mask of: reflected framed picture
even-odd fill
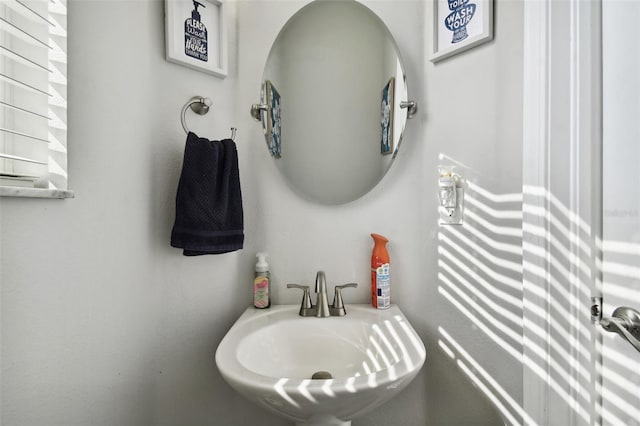
[[[387,155],[392,153],[394,148],[393,146],[394,100],[394,94],[395,78],[391,77],[381,92],[381,155]]]
[[[165,26],[166,60],[181,65],[222,78],[227,77],[227,47],[225,3],[221,0],[165,0]]]
[[[281,97],[277,90],[270,80],[266,80],[265,84],[266,100],[267,124],[266,128],[267,136],[267,142],[269,151],[274,158],[281,158]]]
[[[433,50],[430,59],[434,63],[480,45],[493,39],[493,0],[434,0],[433,5],[434,26],[433,35]]]

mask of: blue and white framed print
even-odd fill
[[[281,158],[281,96],[270,80],[266,80],[265,84],[267,113],[267,126],[266,130],[267,134],[267,142],[269,151],[274,158]]]
[[[433,50],[430,60],[436,62],[477,46],[493,39],[493,0],[434,0],[434,11]]]
[[[225,4],[220,0],[165,0],[165,22],[166,60],[175,63],[222,78],[227,77],[227,48],[226,27]]]
[[[393,143],[394,111],[394,93],[395,79],[393,76],[386,84],[381,93],[381,155],[387,155],[392,153],[394,149]]]

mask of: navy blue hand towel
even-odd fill
[[[171,246],[184,249],[183,254],[189,256],[226,253],[242,249],[244,239],[242,202],[236,145],[233,140],[211,141],[189,132],[186,142],[183,165],[177,191],[175,220],[171,236]]]

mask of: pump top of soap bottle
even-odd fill
[[[269,266],[266,260],[267,254],[261,252],[256,254],[257,260],[255,267],[255,271],[258,272],[265,272],[269,271]]]

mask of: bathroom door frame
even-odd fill
[[[600,244],[602,233],[602,23],[601,0],[538,0],[524,2],[523,199],[523,282],[524,286],[523,424],[600,425],[600,398],[597,393],[599,356],[600,334],[590,319],[590,297],[601,294],[601,256]]]

